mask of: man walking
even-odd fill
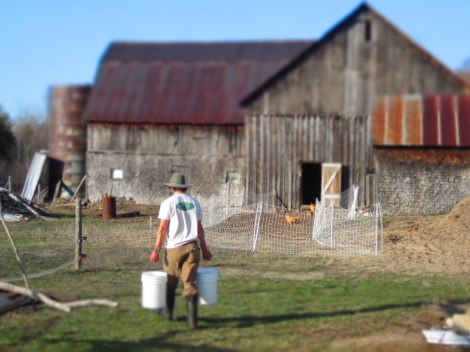
[[[162,202],[159,213],[160,225],[157,232],[155,248],[150,257],[150,262],[159,262],[160,252],[166,238],[166,247],[163,260],[164,270],[167,274],[166,299],[166,311],[162,313],[165,319],[172,321],[175,302],[175,295],[180,276],[183,282],[183,294],[187,302],[187,320],[190,328],[197,328],[198,288],[196,283],[197,271],[200,261],[200,255],[202,251],[202,259],[209,260],[213,257],[207,246],[205,240],[202,222],[202,211],[199,201],[186,192],[189,186],[183,173],[173,173],[168,183],[163,184],[170,188],[171,196]]]

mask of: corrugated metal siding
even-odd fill
[[[460,141],[461,145],[466,145],[466,146],[470,145],[470,95],[460,96],[459,103],[459,107],[460,117],[459,121],[460,135]]]
[[[440,107],[439,100],[434,96],[426,96],[423,101],[424,107],[424,116],[426,116],[426,124],[423,125],[423,144],[433,146],[441,144],[440,137],[440,113],[439,115]]]
[[[423,96],[417,95],[387,96],[378,98],[373,106],[371,130],[373,145],[408,146],[444,146],[449,147],[470,146],[470,95],[445,95],[441,96],[435,95]]]
[[[105,57],[96,83],[92,91],[84,116],[85,120],[90,121],[128,123],[169,123],[202,124],[244,124],[244,112],[239,105],[240,100],[284,65],[312,42],[298,42],[195,44],[166,44],[118,45],[111,47]]]

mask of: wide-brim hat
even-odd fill
[[[191,186],[188,184],[186,184],[186,178],[184,174],[182,173],[173,173],[170,178],[170,179],[168,183],[164,183],[165,186],[177,188],[187,188]]]

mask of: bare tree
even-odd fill
[[[48,121],[44,118],[29,114],[20,117],[15,120],[13,127],[13,132],[16,138],[17,143],[16,154],[16,160],[28,168],[34,155],[34,153],[48,148],[49,130],[49,126]]]
[[[11,186],[13,191],[19,192],[22,188],[34,153],[48,148],[49,130],[49,125],[46,118],[28,114],[10,121],[8,115],[0,109],[0,186],[4,186],[10,176],[12,182]]]
[[[0,159],[4,161],[11,161],[13,157],[13,152],[15,148],[16,143],[15,138],[12,132],[12,127],[10,119],[8,114],[0,106]]]

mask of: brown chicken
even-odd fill
[[[289,224],[295,224],[299,219],[300,221],[301,215],[299,214],[293,216],[288,214],[287,214],[286,215],[286,219]]]
[[[312,217],[315,211],[315,204],[311,203],[310,205],[310,209],[307,210],[307,215],[308,217]]]

